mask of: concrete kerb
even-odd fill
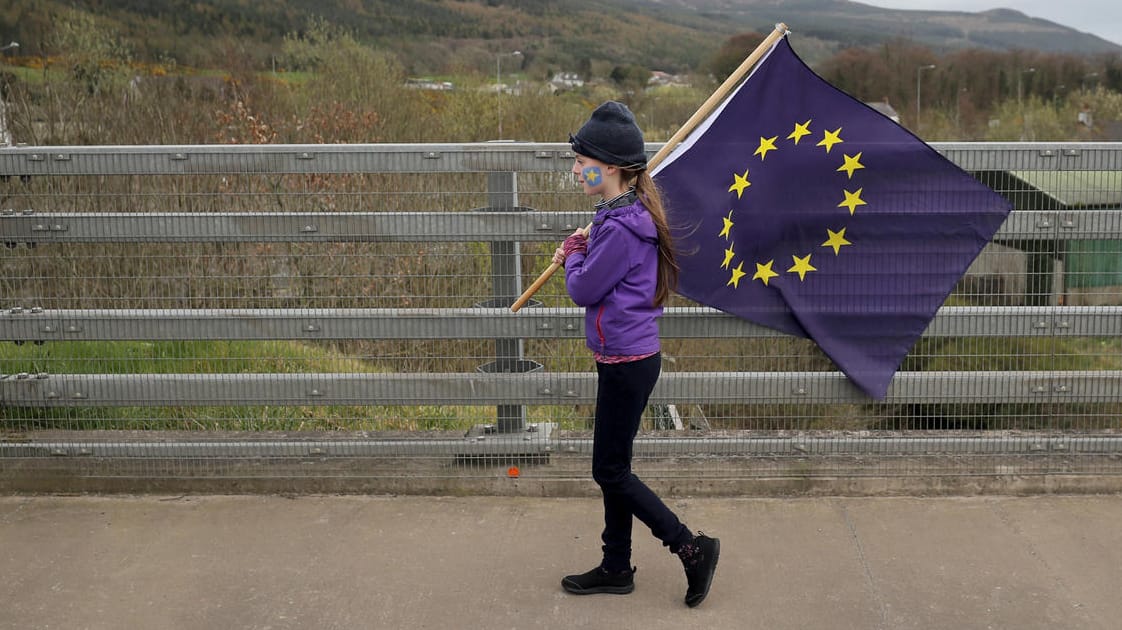
[[[182,461],[161,459],[67,458],[8,458],[0,472],[0,494],[111,493],[140,494],[358,494],[555,497],[597,497],[586,458],[557,456],[549,460],[508,459],[461,464],[429,460],[378,460],[337,457],[278,459],[256,458]],[[948,496],[1122,493],[1122,475],[1064,471],[1043,461],[1005,458],[965,463],[956,458],[899,459],[863,465],[850,459],[774,460],[747,458],[723,458],[692,461],[680,458],[637,462],[636,471],[659,495],[678,497]]]

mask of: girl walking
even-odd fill
[[[600,196],[590,233],[578,229],[555,251],[553,261],[565,265],[567,291],[576,304],[585,307],[586,342],[596,360],[598,384],[592,465],[594,479],[602,490],[604,510],[601,565],[585,573],[563,577],[562,588],[573,594],[613,593],[624,594],[633,592],[635,568],[631,566],[632,520],[636,517],[683,562],[687,580],[686,604],[694,608],[708,595],[719,557],[719,540],[700,533],[695,536],[661,500],[631,470],[632,449],[644,408],[659,376],[661,363],[658,319],[678,277],[671,237],[658,189],[646,170],[647,160],[643,136],[631,111],[621,103],[610,101],[599,106],[569,142],[576,156],[572,169],[587,195]]]

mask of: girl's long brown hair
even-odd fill
[[[624,170],[626,178],[634,180],[637,195],[649,211],[657,231],[658,269],[654,306],[661,306],[668,300],[672,291],[676,288],[680,269],[676,261],[673,240],[659,189],[646,170]]]

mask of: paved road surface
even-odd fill
[[[704,499],[671,501],[690,527],[721,538],[723,554],[710,598],[695,610],[683,606],[685,582],[679,563],[637,524],[637,589],[632,595],[570,596],[558,586],[563,573],[588,570],[598,561],[599,501],[591,499],[461,498],[332,496],[46,497],[0,496],[0,628],[289,629],[535,628],[694,629],[1122,629],[1122,496],[929,498]]]

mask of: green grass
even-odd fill
[[[488,407],[422,405],[414,406],[277,406],[241,407],[149,407],[49,408],[0,407],[0,427],[10,430],[39,429],[104,430],[319,431],[326,430],[369,431],[413,431],[466,430],[475,424],[495,422],[495,409]],[[0,373],[96,374],[247,373],[380,373],[388,371],[373,362],[341,356],[328,348],[291,341],[187,341],[153,342],[127,341],[119,342],[63,342],[0,346]]]
[[[1122,371],[1122,338],[1062,338],[1058,337],[1016,338],[981,338],[923,339],[906,360],[902,369],[937,371],[1033,371],[1056,372],[1083,371]],[[1056,430],[1068,431],[1115,430],[1122,428],[1122,403],[1063,403],[1061,395],[1057,401],[1014,403],[943,403],[888,406],[881,410],[882,419],[871,428],[880,429]]]
[[[495,409],[487,406],[280,406],[240,407],[159,407],[35,408],[0,407],[0,427],[7,432],[43,429],[90,430],[304,431],[465,431],[475,424],[496,422]],[[40,345],[0,344],[0,373],[96,374],[239,373],[384,373],[390,371],[377,363],[344,355],[329,345],[312,345],[294,341],[181,341],[159,342],[126,341],[118,342],[53,342]],[[789,406],[705,406],[717,426],[765,429],[848,429],[917,427],[910,418],[918,412],[947,418],[971,416],[973,424],[985,425],[1000,417],[1003,425],[1017,424],[1016,417],[1025,416],[1033,426],[1064,425],[1075,429],[1111,410],[1086,405],[1045,412],[1054,422],[1040,415],[1043,410],[1021,406],[936,405],[927,411],[892,407],[876,410],[844,405],[828,405],[813,409],[793,403]],[[904,370],[965,371],[1122,370],[1122,338],[935,338],[922,340],[903,366]],[[561,429],[588,430],[592,407],[536,406],[527,408],[530,422],[556,422]],[[567,363],[553,367],[562,370],[580,369]]]
[[[0,357],[6,373],[37,372],[85,374],[98,373],[120,374],[141,373],[204,373],[227,372],[299,373],[304,371],[369,373],[382,371],[374,364],[339,356],[328,349],[290,341],[166,341],[156,342],[134,341],[93,341],[89,342],[53,342],[42,344],[10,345],[0,351]]]
[[[11,74],[20,82],[30,85],[40,85],[45,83],[49,79],[61,78],[61,73],[56,70],[46,70],[11,65],[0,63],[0,72]]]
[[[921,340],[906,360],[902,369],[936,371],[1049,371],[1122,370],[1122,338],[1093,338],[1023,337],[1015,338],[993,337],[946,339],[933,338]]]
[[[271,71],[260,73],[263,78],[280,82],[288,85],[297,86],[302,86],[308,83],[315,75],[314,73],[302,71],[279,71],[275,73]]]

